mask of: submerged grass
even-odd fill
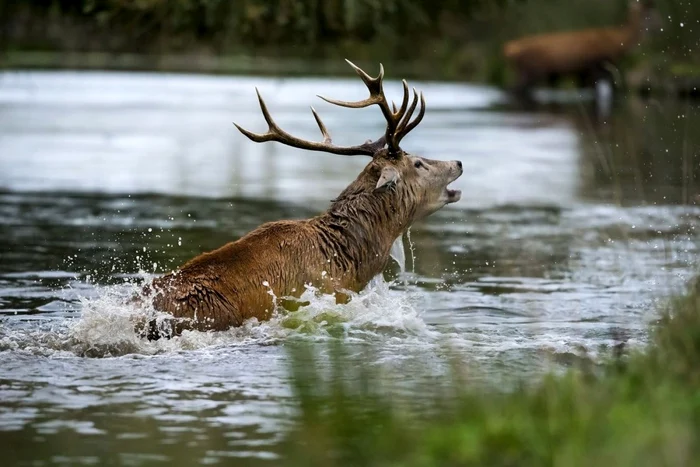
[[[605,362],[576,366],[559,375],[550,374],[535,384],[506,389],[499,387],[477,387],[462,376],[458,365],[447,380],[435,382],[434,391],[422,402],[402,400],[392,384],[375,370],[355,365],[342,344],[331,348],[330,375],[320,369],[320,360],[309,347],[292,346],[292,381],[300,406],[299,418],[285,443],[286,465],[325,466],[363,465],[451,466],[466,465],[510,466],[587,466],[594,465],[637,466],[676,466],[697,465],[700,461],[700,280],[687,294],[669,302],[651,331],[651,343],[647,348],[623,353],[614,350]]]

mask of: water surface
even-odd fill
[[[233,121],[257,132],[265,129],[252,88],[258,86],[280,126],[307,139],[320,137],[308,107],[314,104],[339,144],[356,144],[379,136],[384,126],[378,109],[348,110],[325,104],[314,96],[319,93],[342,99],[362,99],[366,92],[358,80],[240,78],[151,74],[6,72],[0,75],[0,331],[0,440],[13,463],[75,464],[80,463],[212,463],[235,457],[240,464],[274,460],[294,406],[288,382],[288,344],[300,339],[319,343],[340,338],[351,344],[356,360],[394,375],[410,398],[420,399],[446,370],[446,354],[476,368],[475,380],[515,374],[527,378],[569,362],[582,351],[594,357],[622,339],[632,345],[643,345],[658,303],[693,276],[698,248],[700,168],[697,106],[686,102],[620,101],[608,121],[596,120],[586,104],[553,104],[532,113],[509,108],[503,94],[491,88],[457,84],[411,83],[424,90],[429,108],[423,123],[403,141],[406,150],[432,158],[462,160],[465,171],[453,186],[463,191],[462,200],[413,227],[405,243],[405,273],[396,265],[348,305],[338,307],[322,296],[297,314],[220,333],[190,333],[171,341],[145,342],[133,335],[123,297],[132,290],[129,281],[170,270],[193,256],[237,238],[265,221],[308,217],[324,209],[364,166],[366,159],[307,152],[272,144],[252,144],[234,129]],[[386,92],[400,96],[399,82],[388,82]]]

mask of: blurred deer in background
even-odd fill
[[[370,97],[357,103],[322,98],[330,103],[354,109],[378,105],[387,123],[384,135],[376,141],[348,147],[335,146],[327,129],[313,107],[312,112],[323,137],[321,142],[306,141],[288,134],[275,123],[258,91],[258,97],[262,113],[269,127],[266,133],[256,134],[235,125],[246,136],[254,142],[274,141],[297,148],[346,156],[369,156],[371,160],[359,175],[332,203],[327,211],[311,219],[278,221],[264,224],[236,241],[192,259],[176,271],[156,279],[143,289],[156,309],[171,314],[176,320],[158,324],[152,319],[142,331],[151,339],[179,334],[184,330],[221,330],[240,325],[249,318],[269,319],[275,310],[274,296],[299,298],[309,284],[324,293],[333,294],[340,303],[348,300],[348,291],[359,292],[387,266],[391,245],[415,222],[460,199],[462,192],[446,188],[462,174],[462,162],[432,160],[408,154],[400,146],[401,140],[421,122],[425,113],[425,99],[414,90],[411,104],[408,84],[403,80],[403,99],[400,108],[388,102],[383,89],[383,66],[375,79],[348,61],[368,88]],[[420,110],[415,119],[411,119],[420,101]]]
[[[658,28],[661,21],[651,0],[634,1],[629,6],[627,22],[621,26],[544,34],[526,37],[508,42],[504,46],[504,55],[506,60],[514,69],[517,75],[514,90],[517,96],[530,99],[532,86],[544,80],[553,83],[563,75],[569,74],[577,77],[580,85],[591,85],[609,74],[609,69],[617,65],[622,57],[639,44],[649,30]]]

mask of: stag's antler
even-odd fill
[[[399,145],[402,138],[419,124],[425,113],[425,102],[422,92],[420,96],[421,108],[417,117],[412,121],[410,120],[419,100],[419,94],[413,89],[413,100],[410,107],[408,107],[409,94],[407,82],[403,79],[403,99],[401,107],[397,110],[395,104],[390,108],[383,91],[383,83],[384,69],[380,63],[380,74],[375,78],[371,77],[361,69],[346,59],[361,78],[371,93],[368,99],[357,102],[348,102],[331,99],[319,96],[327,102],[337,105],[350,108],[361,108],[378,103],[387,123],[385,135],[375,141],[368,141],[360,145],[343,147],[332,144],[331,136],[321,119],[313,107],[311,109],[323,137],[323,142],[315,142],[301,139],[293,136],[281,129],[273,120],[257,88],[256,91],[263,115],[268,125],[268,132],[260,134],[251,132],[234,123],[238,130],[254,142],[276,141],[286,145],[302,149],[327,152],[342,155],[368,155],[373,156],[387,144],[391,155],[398,157],[401,153]]]
[[[316,142],[301,139],[293,136],[281,129],[271,117],[264,101],[257,88],[255,88],[263,115],[269,127],[267,133],[257,134],[249,131],[234,123],[238,130],[254,142],[276,141],[286,145],[302,149],[327,152],[342,155],[367,155],[372,156],[386,144],[382,139],[375,142],[368,141],[363,144],[354,146],[344,147],[333,145],[331,137],[327,129],[319,116],[313,107],[310,108],[322,134],[323,138],[323,142]]]
[[[425,111],[425,100],[421,91],[420,100],[421,107],[418,115],[414,121],[410,120],[419,100],[419,96],[414,87],[412,104],[407,109],[409,97],[408,83],[402,79],[403,89],[403,98],[401,106],[397,111],[395,104],[392,103],[393,110],[390,108],[383,89],[384,68],[380,63],[379,75],[374,79],[346,58],[347,63],[354,69],[368,88],[370,95],[367,99],[356,102],[350,102],[331,99],[321,96],[323,100],[336,105],[349,108],[363,108],[375,104],[379,106],[387,122],[386,132],[383,138],[388,145],[391,154],[397,155],[401,153],[399,144],[403,137],[416,127],[424,117]]]

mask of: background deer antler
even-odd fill
[[[387,122],[386,134],[374,142],[370,140],[360,145],[344,147],[332,144],[331,136],[321,119],[313,107],[311,109],[323,137],[323,142],[317,142],[305,140],[295,137],[281,129],[272,118],[261,95],[256,87],[256,91],[263,115],[268,125],[268,132],[259,134],[251,132],[234,123],[238,130],[254,142],[276,141],[286,145],[302,149],[327,152],[342,155],[366,155],[373,156],[387,144],[389,153],[395,157],[400,157],[401,151],[399,144],[402,138],[420,123],[425,113],[425,101],[422,93],[420,93],[420,101],[421,107],[418,115],[412,122],[410,120],[419,100],[419,94],[413,88],[413,101],[408,107],[409,93],[407,82],[403,79],[403,98],[401,106],[397,111],[395,104],[390,107],[383,91],[383,82],[384,70],[381,64],[379,75],[375,78],[370,77],[367,73],[346,59],[361,78],[369,90],[371,95],[366,99],[358,102],[349,102],[320,97],[327,102],[344,107],[353,108],[363,108],[375,104],[379,106]]]

